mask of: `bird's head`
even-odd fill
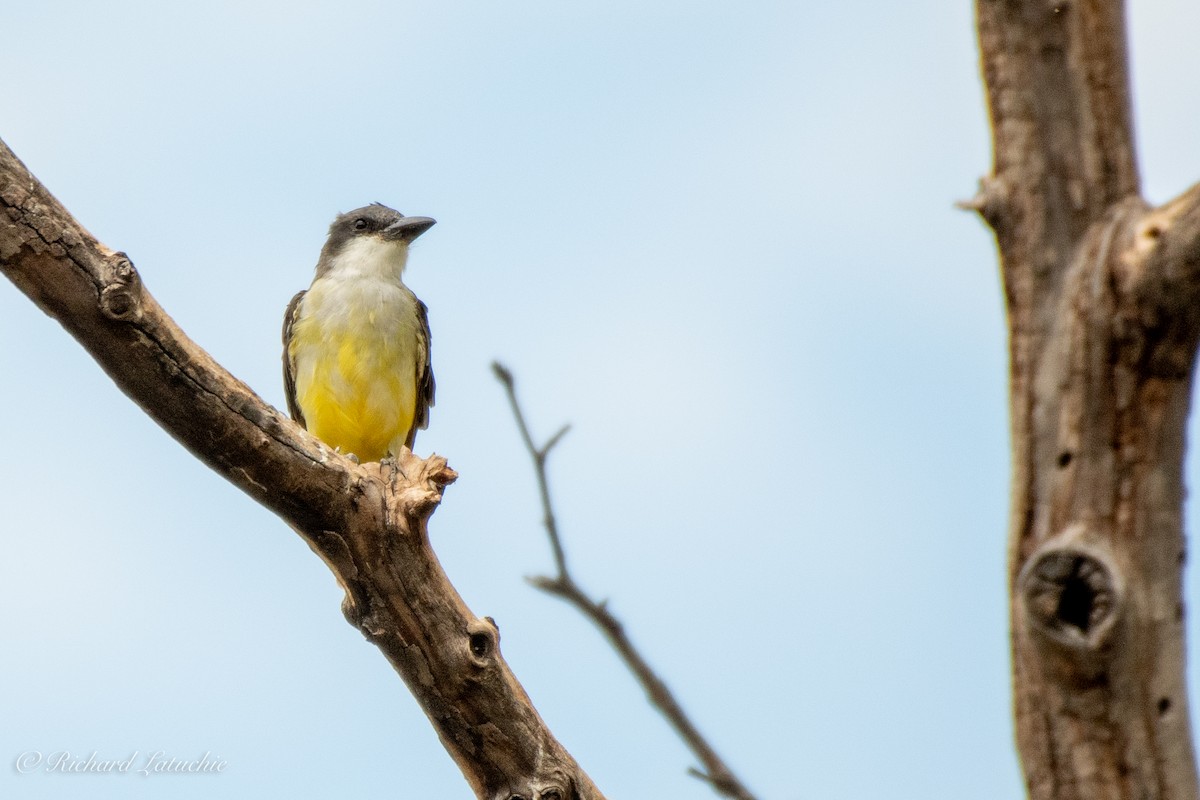
[[[409,244],[436,223],[430,217],[406,216],[378,202],[337,216],[331,226],[317,266],[318,277],[334,272],[376,274],[382,277],[398,277],[406,265]]]

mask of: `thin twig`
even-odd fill
[[[514,380],[510,371],[498,362],[493,362],[492,367],[497,378],[504,385],[523,440],[534,462],[544,514],[544,524],[551,543],[555,561],[560,577],[569,575],[564,552],[558,532],[551,502],[545,468],[546,459],[550,451],[569,430],[570,425],[565,425],[539,449],[535,444],[516,397]]]
[[[569,426],[564,426],[540,447],[535,444],[516,396],[514,379],[511,371],[497,362],[493,362],[493,370],[498,380],[504,385],[517,425],[534,465],[543,508],[545,528],[553,550],[557,571],[556,577],[538,576],[527,579],[536,588],[561,598],[575,607],[601,630],[645,690],[652,704],[657,707],[702,764],[704,769],[689,768],[688,773],[710,784],[719,795],[735,800],[756,800],[753,796],[725,764],[687,716],[672,693],[636,649],[625,633],[622,624],[607,610],[606,601],[594,601],[579,587],[569,572],[549,493],[546,465],[547,455],[569,430]]]

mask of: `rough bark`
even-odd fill
[[[343,607],[347,619],[381,650],[408,685],[479,799],[593,800],[603,795],[550,733],[499,653],[499,630],[489,618],[474,617],[448,581],[428,542],[427,521],[456,475],[438,455],[423,460],[409,454],[394,463],[357,465],[330,450],[256,395],[186,337],[146,291],[128,258],[101,245],[69,215],[0,141],[0,270],[41,308],[60,322],[94,357],[117,385],[177,440],[217,472],[285,520],[324,559],[347,592]]]
[[[994,141],[993,169],[970,206],[978,210],[995,232],[1008,311],[1013,462],[1009,569],[1016,739],[1030,795],[1038,800],[1198,797],[1184,677],[1182,469],[1191,380],[1200,330],[1200,188],[1158,209],[1140,199],[1131,121],[1123,10],[1118,0],[976,0],[977,21]]]

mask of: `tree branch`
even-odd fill
[[[1196,184],[1176,198],[1145,214],[1139,223],[1131,250],[1127,257],[1130,281],[1139,295],[1146,311],[1177,318],[1191,331],[1200,330],[1200,321],[1196,318],[1200,311],[1200,184]]]
[[[1010,343],[1013,357],[1028,364],[1027,337],[1040,335],[1054,320],[1056,290],[1083,233],[1105,216],[1114,203],[1138,193],[1139,185],[1133,139],[1127,72],[1123,7],[1120,0],[977,0],[976,7],[981,58],[994,140],[992,174],[982,181],[980,192],[972,203],[996,231],[1013,335]]]
[[[59,321],[91,354],[117,385],[171,435],[226,479],[283,518],[324,559],[347,592],[343,607],[347,619],[381,650],[408,685],[477,796],[489,800],[593,800],[603,796],[545,726],[499,652],[499,634],[492,621],[472,615],[442,571],[428,541],[427,521],[456,475],[438,455],[424,460],[408,454],[393,463],[357,465],[337,454],[268,405],[185,336],[147,292],[127,255],[109,250],[82,228],[0,141],[0,270],[44,311]]]
[[[1199,324],[1200,189],[1152,210],[1139,195],[1128,86],[1123,5],[1119,0],[976,0],[979,39],[994,140],[993,169],[969,207],[978,210],[996,234],[1008,310],[1013,457],[1009,576],[1017,743],[1030,795],[1035,800],[1114,798],[1194,799],[1198,797],[1183,662],[1182,558],[1183,450]]]
[[[738,800],[755,800],[753,796],[726,765],[685,713],[673,694],[632,644],[619,621],[608,610],[605,601],[593,601],[576,583],[568,569],[549,492],[546,465],[548,455],[570,428],[565,425],[540,447],[535,444],[516,395],[514,378],[510,370],[497,362],[493,362],[493,372],[504,387],[520,433],[533,462],[543,509],[544,524],[555,558],[557,573],[554,577],[538,576],[527,579],[534,587],[567,601],[599,628],[645,690],[651,703],[659,710],[701,763],[705,769],[688,768],[690,774],[710,784],[720,795]]]

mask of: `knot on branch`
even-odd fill
[[[410,530],[414,530],[427,521],[440,502],[445,488],[456,480],[459,475],[448,464],[444,457],[434,454],[425,460],[406,450],[398,456],[391,457],[376,465],[387,489],[387,500],[389,516],[394,519],[398,517],[410,522]]]
[[[1017,581],[1017,588],[1023,603],[1026,624],[1046,639],[1073,650],[1095,653],[1104,647],[1120,614],[1123,600],[1118,571],[1109,554],[1094,547],[1079,543],[1052,540],[1035,552],[1021,571]]]
[[[556,770],[557,774],[547,779],[531,780],[527,786],[515,789],[510,787],[495,793],[491,795],[498,800],[577,800],[578,796],[572,785],[565,775]]]
[[[1008,186],[999,176],[988,176],[980,179],[977,193],[971,199],[958,201],[955,205],[962,210],[977,212],[993,230],[997,230],[1002,224],[1008,213],[1010,203]]]
[[[467,627],[467,651],[470,662],[480,668],[486,667],[494,663],[494,656],[498,649],[499,641],[499,634],[498,627],[491,617],[484,617],[471,620]]]
[[[142,309],[141,304],[141,284],[139,275],[127,255],[121,251],[109,257],[106,262],[109,272],[106,283],[100,294],[99,307],[104,316],[115,321],[132,321],[140,317]]]

